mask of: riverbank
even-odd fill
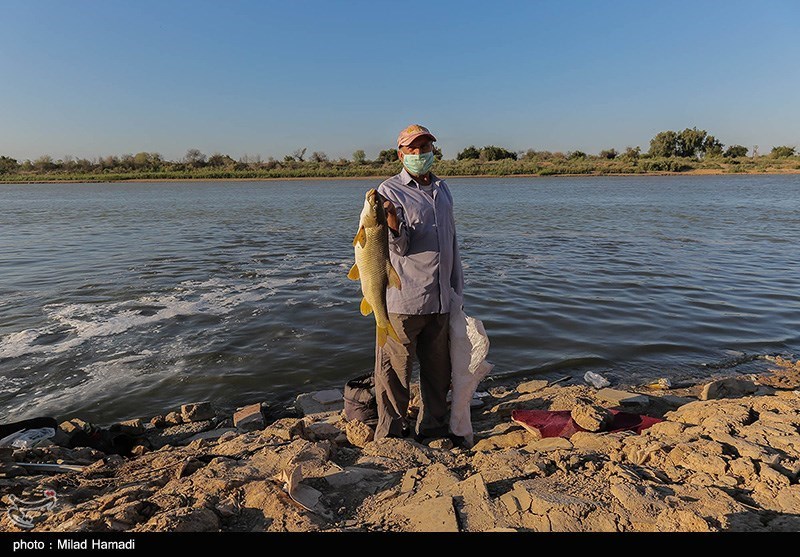
[[[495,178],[560,176],[565,177],[600,176],[652,176],[753,174],[762,175],[787,175],[800,174],[800,157],[776,158],[762,157],[758,159],[715,160],[701,161],[677,158],[645,158],[635,161],[596,159],[561,160],[557,161],[505,160],[488,162],[443,160],[436,163],[436,174],[446,179],[463,178]],[[295,162],[242,170],[205,168],[155,171],[90,172],[86,173],[53,172],[6,174],[0,180],[0,184],[24,184],[47,183],[204,181],[333,180],[381,180],[400,171],[400,164],[344,163],[340,165]]]
[[[728,373],[690,384],[613,385],[596,389],[578,376],[549,381],[532,378],[487,377],[478,387],[472,404],[473,445],[454,447],[448,438],[422,443],[409,439],[373,440],[367,424],[343,419],[341,392],[334,390],[298,394],[294,414],[275,418],[267,407],[255,403],[231,416],[217,416],[210,403],[188,404],[165,415],[123,422],[115,431],[136,441],[128,456],[54,444],[2,452],[2,503],[23,510],[24,502],[42,498],[47,489],[58,504],[26,511],[33,528],[21,528],[5,513],[0,520],[0,530],[12,532],[194,532],[207,531],[334,532],[514,532],[793,531],[800,529],[800,363],[767,356],[759,373]],[[60,443],[89,425],[75,418],[59,425]],[[543,418],[563,421],[565,413],[571,428],[540,427]],[[617,416],[639,417],[617,431],[610,431]]]

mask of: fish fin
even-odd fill
[[[353,265],[349,271],[347,277],[348,278],[352,280],[359,280],[360,276],[359,270],[357,266],[357,264],[353,264]]]
[[[377,341],[379,346],[384,346],[386,342],[387,338],[387,327],[376,326]],[[391,325],[388,326],[391,327]]]
[[[391,264],[391,263],[387,262],[388,280],[388,287],[394,287],[398,289],[402,289],[399,275]]]
[[[362,298],[362,300],[360,306],[360,310],[362,315],[366,316],[370,314],[373,310],[371,306],[366,299],[367,298]]]
[[[363,248],[366,243],[366,235],[364,226],[360,226],[358,231],[354,238],[353,243],[354,248],[358,244]]]
[[[387,330],[388,336],[389,336],[397,342],[401,344],[403,344],[401,340],[397,334],[391,323],[387,323]]]

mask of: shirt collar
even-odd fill
[[[400,174],[401,179],[404,184],[410,187],[415,187],[421,189],[418,183],[408,171],[405,167],[403,167]],[[438,187],[439,178],[431,172],[431,180],[430,184]]]

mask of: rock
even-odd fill
[[[471,449],[475,451],[489,451],[497,449],[520,447],[525,445],[540,438],[542,433],[538,433],[538,437],[534,434],[524,429],[517,429],[504,434],[495,435],[479,440]]]
[[[133,456],[141,456],[150,451],[146,446],[142,445],[136,445],[131,449],[131,453],[129,453]]]
[[[589,432],[579,432],[574,433],[568,440],[573,444],[574,448],[582,450],[603,453],[608,453],[615,449],[619,449],[623,443],[618,435],[601,434],[597,434]]]
[[[182,507],[177,509],[171,510],[155,515],[143,526],[143,530],[147,531],[166,532],[212,532],[219,531],[220,525],[219,519],[215,513],[209,509],[205,508],[192,508]]]
[[[543,389],[548,386],[548,380],[532,380],[519,384],[516,390],[520,393],[530,393],[538,391]]]
[[[340,411],[344,409],[344,405],[343,392],[339,389],[331,389],[301,394],[297,396],[294,404],[295,408],[301,416],[331,411]]]
[[[544,452],[562,449],[568,450],[573,448],[573,444],[567,439],[559,437],[542,438],[527,445],[527,450],[537,452]]]
[[[459,532],[458,524],[453,504],[453,499],[449,496],[439,496],[419,503],[402,506],[394,511],[409,520],[413,531],[418,532]]]
[[[130,419],[132,420],[121,421],[118,425],[121,432],[133,435],[144,433],[145,429],[144,425],[141,419]]]
[[[261,403],[255,403],[245,406],[233,414],[233,424],[235,428],[242,431],[262,430],[266,426]]]
[[[649,400],[647,396],[629,392],[608,388],[604,388],[597,391],[596,396],[597,398],[615,405],[644,405],[648,404]]]
[[[194,422],[172,426],[159,430],[146,433],[146,437],[154,450],[168,445],[178,445],[200,432],[207,431],[213,428],[213,423],[210,421]]]
[[[448,438],[440,438],[432,440],[428,443],[428,447],[435,449],[446,450],[453,448],[453,442]]]
[[[87,433],[91,432],[92,426],[87,422],[78,418],[73,418],[63,422],[58,426],[63,432],[71,436],[78,432],[78,431],[82,431]]]
[[[165,425],[168,426],[179,425],[183,423],[182,416],[177,412],[174,411],[167,414],[164,419]]]
[[[181,416],[184,422],[196,422],[214,419],[216,414],[210,402],[206,401],[193,403],[185,404],[181,406]]]
[[[699,399],[704,401],[707,400],[727,398],[738,398],[754,394],[758,388],[756,384],[748,380],[736,378],[725,378],[706,384],[700,393]]]
[[[162,415],[157,415],[153,417],[152,417],[149,423],[153,425],[153,426],[161,428],[161,427],[165,427],[167,425],[165,417]]]
[[[357,420],[353,420],[346,423],[345,427],[346,429],[347,439],[349,443],[357,447],[363,447],[374,439],[374,430],[369,426],[363,422]]]
[[[578,399],[571,411],[571,416],[577,425],[586,430],[592,432],[604,431],[613,418],[613,414],[605,408],[587,399]]]
[[[198,433],[186,439],[184,443],[190,444],[198,440],[203,440],[210,441],[217,440],[222,441],[225,435],[230,433],[235,435],[237,431],[236,428],[216,428],[208,431]]]
[[[194,458],[189,458],[180,464],[177,469],[175,475],[175,479],[180,479],[189,476],[196,471],[205,466],[203,462]]]
[[[310,440],[334,440],[343,432],[340,428],[330,423],[324,422],[315,422],[304,426]]]
[[[300,437],[304,436],[305,424],[302,419],[294,418],[282,418],[265,427],[261,435],[277,437],[284,440],[291,440],[296,437]]]
[[[342,470],[330,473],[323,476],[330,486],[335,488],[339,488],[360,483],[371,476],[383,474],[376,470],[360,467],[349,466],[351,467],[346,467]]]
[[[419,468],[415,467],[409,469],[405,472],[401,483],[400,492],[405,493],[411,492],[414,490],[416,483],[420,478],[419,472]]]

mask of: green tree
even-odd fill
[[[480,159],[481,153],[474,145],[470,145],[472,146],[467,147],[463,150],[457,154],[457,160],[474,159]]]
[[[629,146],[627,146],[625,152],[620,156],[630,161],[635,161],[639,159],[641,152],[641,148],[638,146],[634,148]]]
[[[316,151],[312,153],[311,157],[314,162],[320,163],[324,162],[328,162],[329,159],[327,154],[323,152],[320,152]]]
[[[218,153],[214,153],[207,159],[207,165],[211,167],[218,168],[231,168],[236,165],[236,161],[229,156]]]
[[[45,172],[53,170],[57,167],[50,155],[42,155],[36,159],[33,163],[33,167],[36,171],[41,172]]]
[[[486,161],[495,161],[505,159],[510,159],[517,160],[517,154],[504,148],[492,145],[481,147],[480,154],[480,159]]]
[[[0,156],[0,175],[5,173],[10,174],[14,173],[18,171],[19,167],[17,160],[7,156]]]
[[[442,150],[436,146],[433,146],[433,149],[434,159],[438,161],[438,160],[442,160],[443,156]]]
[[[724,145],[712,135],[707,135],[704,140],[702,146],[702,152],[704,156],[718,156],[722,155]]]
[[[728,147],[724,152],[723,156],[727,158],[731,158],[746,157],[748,152],[747,147],[736,144]]]
[[[777,146],[772,148],[770,155],[774,158],[784,158],[793,156],[797,153],[795,147],[785,146]]]
[[[601,150],[598,155],[600,158],[611,159],[615,159],[618,155],[619,153],[613,148],[606,150]]]
[[[569,160],[573,160],[586,159],[588,155],[584,152],[577,150],[568,153],[567,158]]]
[[[694,157],[704,152],[703,147],[707,134],[706,130],[699,130],[695,127],[691,129],[687,128],[678,134],[676,145],[676,150],[675,155],[681,157]]]
[[[392,149],[381,150],[377,158],[377,161],[385,163],[391,163],[398,160],[397,148],[390,148]]]
[[[676,155],[678,139],[678,134],[671,130],[658,132],[650,142],[649,154],[654,157],[671,157]]]
[[[353,161],[357,164],[364,164],[366,161],[366,155],[364,151],[360,149],[353,152],[352,158],[353,156]]]

